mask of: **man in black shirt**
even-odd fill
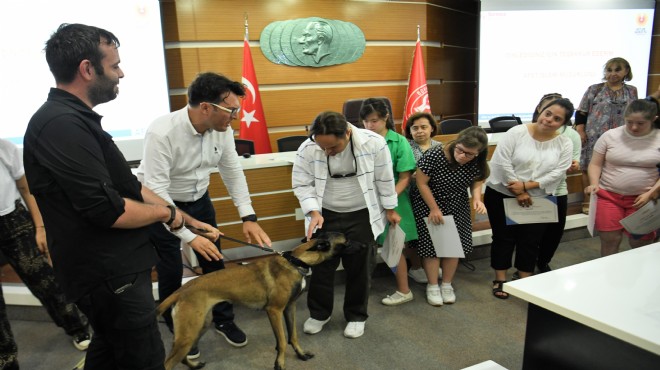
[[[24,164],[29,185],[42,213],[48,236],[55,273],[66,294],[89,318],[94,334],[86,358],[86,368],[99,369],[131,368],[138,369],[162,369],[165,354],[155,315],[150,272],[156,261],[156,254],[149,240],[148,225],[163,221],[173,230],[182,228],[187,221],[194,226],[209,229],[208,225],[192,219],[167,203],[138,182],[111,137],[101,127],[101,116],[91,109],[97,105],[113,100],[117,96],[119,79],[123,78],[118,51],[119,42],[113,34],[100,28],[78,24],[62,24],[46,43],[46,58],[56,82],[56,88],[52,88],[46,101],[30,120],[25,136],[24,149]],[[211,242],[200,253],[206,258],[218,259],[222,256]]]

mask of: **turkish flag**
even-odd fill
[[[271,153],[272,151],[264,113],[253,63],[249,44],[246,37],[244,40],[243,63],[242,74],[242,82],[245,86],[246,93],[241,111],[241,120],[239,138],[254,141],[255,154]]]
[[[418,37],[413,58],[413,62],[409,78],[409,82],[404,109],[404,114],[402,124],[402,133],[405,129],[406,122],[411,115],[418,112],[431,112],[427,84],[420,40]]]

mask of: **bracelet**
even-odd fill
[[[523,187],[523,192],[527,192],[525,184],[525,182],[522,183]]]
[[[169,226],[174,222],[176,215],[176,207],[173,205],[168,204],[166,207],[170,209],[170,216],[169,220],[165,223],[168,227]]]
[[[182,229],[185,225],[185,219],[182,214],[182,218],[181,225],[175,228],[174,227],[170,227],[170,231],[177,231]]]

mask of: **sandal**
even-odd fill
[[[499,280],[494,280],[493,282],[494,286],[492,290],[493,296],[499,299],[507,299],[509,298],[509,294],[503,291],[503,284],[507,281]]]

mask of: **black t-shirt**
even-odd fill
[[[30,188],[36,199],[46,226],[49,247],[57,279],[69,299],[76,301],[90,290],[109,278],[147,270],[155,264],[156,256],[146,227],[134,229],[110,228],[124,211],[124,198],[142,201],[141,184],[131,172],[125,159],[109,135],[101,127],[101,117],[75,96],[65,91],[52,88],[47,100],[30,120],[24,139],[24,163],[26,175]]]

